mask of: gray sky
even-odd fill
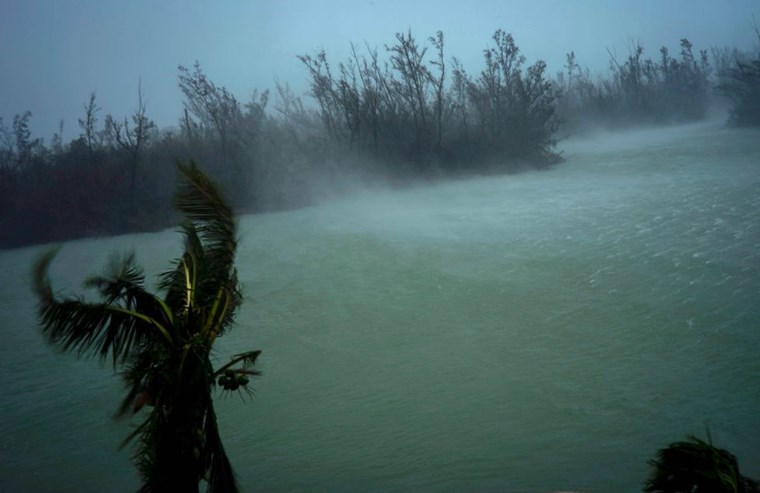
[[[65,141],[81,133],[77,123],[90,92],[94,90],[101,108],[100,123],[108,112],[122,119],[136,108],[138,80],[148,104],[148,115],[162,127],[176,124],[183,104],[176,80],[178,64],[190,67],[197,59],[212,81],[227,87],[244,103],[254,88],[273,88],[275,77],[290,84],[299,95],[306,91],[306,75],[295,56],[324,48],[335,63],[346,59],[351,42],[379,47],[393,43],[395,33],[410,28],[420,41],[440,30],[445,33],[448,56],[458,56],[472,72],[480,69],[481,54],[497,27],[512,33],[530,64],[540,57],[548,63],[551,75],[562,69],[565,53],[574,50],[581,64],[601,73],[607,70],[607,47],[624,57],[632,40],[644,43],[646,56],[656,57],[659,47],[666,44],[677,55],[679,38],[688,37],[697,49],[728,45],[751,49],[756,39],[752,26],[753,15],[760,23],[760,0],[475,0],[465,1],[435,0],[247,0],[1,0],[0,5],[0,116],[8,123],[16,112],[33,111],[32,127],[37,136],[49,137],[63,117]]]

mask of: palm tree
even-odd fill
[[[59,298],[53,291],[46,271],[58,250],[43,254],[35,266],[34,287],[39,300],[39,312],[43,333],[49,342],[82,356],[97,356],[102,360],[111,359],[115,368],[121,367],[127,390],[116,416],[132,414],[149,409],[144,421],[125,439],[124,445],[137,438],[133,458],[142,476],[142,492],[167,491],[198,492],[200,481],[206,481],[208,492],[235,492],[237,487],[232,468],[221,441],[211,393],[217,384],[228,391],[248,391],[249,376],[259,374],[252,368],[261,351],[251,351],[233,356],[229,362],[215,370],[210,357],[215,340],[229,329],[242,299],[234,262],[237,243],[236,226],[231,208],[203,172],[191,161],[188,166],[179,165],[181,181],[174,199],[175,206],[186,218],[181,228],[184,239],[184,252],[159,279],[160,296],[145,290],[143,272],[132,253],[113,260],[104,274],[86,279],[84,286],[97,289],[102,299],[99,303],[89,303],[80,298]]]
[[[687,441],[675,442],[658,451],[657,458],[649,463],[652,469],[644,488],[645,493],[689,493],[694,492],[717,493],[752,493],[760,491],[760,485],[753,480],[740,474],[736,457],[728,451],[715,447],[711,441],[706,442],[690,434]]]

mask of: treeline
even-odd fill
[[[184,97],[184,109],[176,128],[159,129],[150,118],[139,87],[135,111],[125,119],[103,114],[93,93],[83,106],[83,116],[77,122],[80,135],[64,144],[62,123],[48,145],[31,135],[29,111],[6,123],[0,118],[0,248],[88,235],[157,229],[173,224],[170,200],[177,160],[195,159],[216,179],[238,210],[250,212],[299,207],[316,202],[324,193],[339,193],[346,183],[372,175],[399,182],[414,178],[544,168],[561,161],[556,149],[556,134],[563,120],[570,128],[586,120],[596,124],[681,122],[703,118],[714,84],[734,102],[733,121],[740,123],[756,122],[760,62],[750,62],[733,52],[713,51],[713,69],[704,50],[694,55],[691,43],[684,39],[677,59],[663,47],[657,62],[643,56],[644,48],[637,44],[624,61],[612,57],[610,77],[593,79],[570,52],[564,72],[551,79],[542,60],[529,65],[511,35],[498,29],[483,52],[483,69],[469,74],[458,59],[446,54],[443,32],[419,42],[410,31],[396,34],[394,42],[382,49],[352,46],[349,59],[334,63],[324,51],[299,55],[310,87],[306,102],[285,84],[277,83],[274,94],[254,91],[245,103],[206,76],[199,64],[178,68],[178,86]]]
[[[339,64],[334,74],[325,52],[299,56],[307,72],[314,104],[305,103],[285,84],[277,84],[274,108],[269,108],[270,92],[256,93],[243,104],[227,89],[212,82],[197,63],[191,68],[179,66],[178,85],[184,97],[184,110],[177,129],[158,129],[149,117],[140,90],[135,113],[123,119],[102,115],[94,93],[84,105],[84,116],[78,120],[80,136],[64,145],[61,128],[48,146],[29,132],[30,113],[15,116],[10,126],[0,121],[0,246],[5,247],[91,235],[161,228],[173,223],[169,205],[176,159],[196,159],[219,183],[239,210],[258,211],[298,207],[315,202],[322,190],[339,191],[347,176],[374,174],[396,180],[495,169],[506,171],[527,165],[542,167],[558,162],[553,139],[558,123],[555,108],[558,95],[542,60],[528,67],[512,36],[499,29],[485,52],[485,69],[476,76],[467,75],[459,62],[446,60],[443,32],[420,44],[410,32],[397,34],[395,43],[385,47],[386,60],[373,48],[361,56],[355,48],[352,59]],[[431,60],[427,53],[432,45],[435,53]]]
[[[63,123],[47,147],[40,138],[32,138],[29,128],[31,113],[15,116],[9,126],[0,119],[0,248],[92,235],[161,229],[175,222],[170,202],[175,180],[175,162],[196,159],[220,183],[226,194],[240,211],[260,211],[301,206],[313,202],[307,184],[317,167],[293,154],[297,148],[280,119],[267,114],[268,93],[254,94],[247,103],[241,103],[226,88],[213,84],[197,63],[193,68],[179,67],[178,83],[183,94],[185,109],[176,128],[159,129],[147,115],[146,105],[139,91],[136,111],[123,120],[103,114],[92,93],[78,122],[80,135],[65,145],[62,141]]]
[[[755,32],[757,39],[757,53],[754,59],[745,54],[735,51],[724,51],[722,59],[728,62],[723,64],[717,92],[731,101],[730,116],[730,123],[741,126],[760,126],[760,29],[755,24]]]
[[[704,118],[711,104],[715,103],[715,96],[721,96],[730,103],[730,123],[741,125],[756,125],[760,120],[760,31],[758,35],[758,47],[756,56],[735,48],[713,48],[695,53],[692,43],[687,38],[680,39],[680,50],[677,57],[672,56],[667,47],[659,48],[659,58],[644,57],[645,48],[639,43],[632,45],[626,58],[620,60],[610,52],[610,72],[608,77],[592,76],[589,69],[580,65],[574,52],[567,53],[564,70],[557,75],[556,83],[561,95],[557,111],[563,121],[570,130],[589,125],[611,128],[645,124],[670,124],[696,121]]]
[[[718,91],[730,99],[732,103],[730,114],[730,120],[733,124],[744,126],[751,125],[756,126],[760,125],[760,55],[757,59],[744,63],[739,63],[731,70],[727,80],[717,87]]]
[[[557,162],[554,134],[559,122],[555,109],[559,94],[546,73],[546,64],[540,60],[528,67],[512,35],[499,29],[492,37],[492,45],[484,50],[484,69],[475,76],[468,75],[456,57],[448,63],[444,48],[444,34],[439,32],[424,43],[419,43],[410,32],[396,34],[396,43],[386,47],[387,60],[380,60],[378,51],[368,47],[364,55],[352,45],[351,58],[332,67],[324,51],[298,57],[308,70],[311,93],[317,102],[322,123],[332,144],[401,167],[427,170],[433,167],[445,170],[477,167],[497,159],[515,161],[525,159],[540,167]]]
[[[660,48],[658,60],[644,57],[644,46],[636,43],[625,60],[619,60],[610,52],[610,74],[608,78],[594,81],[589,72],[578,64],[574,52],[568,54],[564,72],[558,75],[557,82],[564,95],[560,111],[567,120],[584,120],[608,126],[635,123],[676,123],[698,120],[705,116],[712,91],[712,71],[707,50],[701,50],[697,55],[693,51],[693,44],[686,39],[681,39],[679,57],[672,57],[667,47]]]

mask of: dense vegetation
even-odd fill
[[[133,458],[141,474],[142,492],[199,491],[199,482],[205,481],[209,492],[236,492],[237,487],[230,461],[225,452],[217,424],[212,395],[217,384],[226,391],[248,390],[249,376],[258,373],[251,368],[261,351],[250,351],[233,356],[230,361],[217,369],[212,366],[211,355],[216,339],[229,331],[242,298],[234,262],[237,244],[236,227],[231,208],[204,174],[192,162],[186,167],[180,166],[181,183],[174,203],[183,216],[184,252],[160,278],[159,287],[165,296],[155,295],[144,288],[144,274],[132,255],[115,258],[104,274],[89,278],[84,285],[98,291],[102,301],[93,304],[80,298],[61,298],[55,293],[46,274],[56,250],[41,256],[35,268],[34,288],[39,301],[39,314],[44,334],[49,342],[83,356],[97,356],[103,361],[109,359],[122,370],[126,392],[117,415],[141,415],[144,419],[125,441],[137,440]]]
[[[592,121],[596,124],[623,125],[634,123],[673,123],[699,120],[705,116],[712,88],[711,79],[711,67],[707,51],[702,49],[697,56],[692,52],[693,45],[686,39],[680,39],[680,58],[673,58],[666,47],[660,48],[660,58],[656,61],[644,57],[644,46],[635,43],[625,61],[619,61],[611,54],[611,77],[594,82],[588,71],[580,67],[573,52],[567,55],[566,71],[559,75],[558,82],[565,96],[562,101],[562,112],[568,119]]]
[[[393,43],[380,49],[353,46],[349,59],[335,64],[324,51],[300,55],[310,90],[306,103],[285,84],[277,84],[274,94],[256,92],[244,103],[227,89],[212,82],[197,62],[191,67],[179,66],[178,81],[185,105],[176,128],[158,129],[150,118],[139,87],[135,112],[124,119],[102,114],[94,93],[89,96],[78,123],[79,135],[68,143],[63,142],[63,122],[48,144],[30,134],[31,113],[25,112],[0,125],[0,248],[92,235],[167,228],[176,218],[170,206],[175,161],[193,159],[204,162],[208,173],[215,178],[236,209],[253,212],[300,207],[318,201],[323,194],[340,193],[349,183],[377,176],[398,184],[410,179],[543,168],[561,161],[555,146],[559,128],[564,125],[563,135],[587,124],[612,126],[693,121],[704,117],[714,84],[735,103],[731,118],[738,123],[757,122],[759,61],[751,62],[741,52],[714,50],[712,66],[705,50],[695,54],[689,40],[682,39],[678,58],[662,47],[658,62],[644,57],[644,47],[635,44],[624,61],[612,56],[610,76],[593,78],[570,52],[564,72],[551,79],[541,59],[529,65],[511,35],[498,29],[483,52],[483,70],[469,74],[458,59],[446,54],[443,32],[419,42],[410,32],[396,34]]]
[[[339,65],[335,75],[325,52],[298,57],[309,71],[311,92],[318,103],[320,117],[330,142],[336,146],[419,172],[435,167],[446,170],[480,166],[495,159],[507,160],[528,159],[540,166],[556,162],[554,134],[559,123],[555,113],[555,103],[559,94],[546,75],[546,64],[540,60],[529,67],[511,35],[499,30],[492,36],[493,44],[484,51],[485,68],[475,77],[468,75],[457,60],[453,59],[449,68],[444,51],[444,35],[440,32],[428,40],[434,51],[433,59],[427,60],[428,45],[418,43],[411,33],[397,33],[395,45],[385,47],[391,58],[382,64],[376,50],[368,49],[367,56],[359,55],[356,46],[352,48],[352,58]],[[450,69],[452,81],[449,88],[445,83]]]
[[[732,123],[743,126],[760,126],[760,57],[757,59],[747,63],[739,63],[731,72],[727,81],[718,87],[718,90],[732,100],[732,105],[730,117]]]

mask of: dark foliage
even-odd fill
[[[126,391],[117,415],[141,415],[144,420],[125,441],[138,440],[133,458],[142,476],[142,492],[199,491],[199,482],[206,481],[208,492],[235,492],[237,487],[231,465],[223,447],[216,421],[212,393],[217,384],[229,391],[248,390],[249,376],[258,374],[252,367],[261,351],[251,351],[232,357],[229,363],[215,370],[210,360],[215,340],[231,328],[236,310],[242,299],[234,265],[237,238],[232,210],[209,179],[192,163],[179,168],[182,179],[174,204],[186,219],[181,228],[185,237],[184,252],[161,277],[159,285],[164,297],[145,291],[143,273],[132,254],[113,259],[104,274],[90,277],[84,285],[99,291],[101,302],[91,303],[79,298],[60,298],[53,291],[46,272],[57,251],[50,251],[38,260],[34,273],[34,288],[39,301],[39,315],[45,337],[50,343],[83,356],[97,356],[102,360],[111,359],[115,368],[121,368]]]
[[[648,493],[683,493],[687,492],[724,493],[754,493],[760,491],[758,483],[740,474],[736,457],[726,450],[718,448],[694,436],[689,436],[686,441],[675,442],[658,451],[656,459],[650,462],[652,469],[650,476],[645,485],[644,491]]]
[[[717,91],[729,99],[732,104],[730,112],[730,123],[741,126],[760,126],[760,53],[756,59],[746,63],[738,62],[728,71],[725,81],[717,87]]]
[[[102,114],[93,92],[84,104],[78,135],[65,144],[63,121],[49,146],[32,137],[29,126],[31,112],[15,116],[9,126],[0,121],[0,248],[69,239],[80,236],[156,230],[171,226],[177,218],[171,207],[173,162],[192,158],[200,160],[236,209],[253,212],[295,208],[312,204],[325,194],[341,193],[348,182],[378,176],[399,184],[402,180],[543,168],[559,162],[555,139],[561,120],[569,131],[584,124],[611,126],[692,121],[704,117],[712,82],[711,68],[704,50],[694,55],[690,41],[683,38],[678,58],[661,48],[659,62],[644,57],[642,45],[634,45],[625,61],[612,57],[610,78],[593,79],[570,52],[565,72],[550,80],[543,60],[528,65],[512,35],[498,29],[483,52],[483,70],[469,75],[458,60],[447,56],[443,32],[420,41],[410,31],[396,34],[393,42],[382,49],[352,46],[349,59],[333,65],[325,52],[299,56],[307,75],[311,100],[305,102],[285,84],[277,83],[272,106],[268,92],[256,92],[244,103],[223,86],[214,83],[198,64],[178,69],[178,86],[184,97],[184,110],[175,129],[158,130],[150,117],[140,88],[135,111],[124,119]],[[743,124],[757,121],[759,64],[731,53],[713,52],[722,92],[734,101],[732,121]]]
[[[558,123],[555,113],[556,92],[545,76],[546,64],[540,60],[523,72],[524,61],[511,35],[499,30],[493,36],[494,46],[483,51],[486,67],[477,79],[470,78],[457,61],[453,61],[453,85],[446,90],[447,69],[443,33],[439,32],[426,43],[419,43],[411,32],[396,34],[396,42],[384,48],[390,58],[382,62],[377,51],[368,47],[364,57],[352,46],[352,57],[334,71],[324,51],[299,57],[309,72],[311,94],[319,105],[320,115],[332,144],[368,157],[385,160],[414,173],[426,173],[432,169],[477,171],[496,161],[503,162],[503,170],[508,170],[520,161],[529,161],[540,167],[557,161],[553,136]],[[428,60],[428,51],[432,46],[434,56]]]
[[[627,58],[621,62],[610,52],[610,63],[611,77],[594,81],[588,70],[580,67],[573,51],[567,55],[566,71],[558,76],[557,83],[563,94],[560,109],[563,118],[573,123],[584,120],[609,126],[619,125],[686,122],[699,120],[705,116],[709,102],[712,70],[706,50],[700,51],[697,57],[693,52],[691,42],[685,38],[680,40],[680,58],[672,57],[667,47],[660,48],[660,58],[656,61],[644,57],[644,47],[640,44],[633,45]]]

